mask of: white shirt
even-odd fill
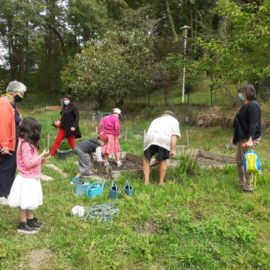
[[[160,117],[153,120],[150,125],[146,135],[144,139],[144,150],[145,150],[151,145],[157,145],[162,147],[170,151],[171,139],[171,135],[175,135],[179,137],[181,136],[180,131],[179,124],[178,120],[173,117],[169,115],[165,115]]]

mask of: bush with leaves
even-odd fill
[[[108,100],[113,101],[115,105],[122,103],[127,96],[138,95],[146,91],[152,84],[149,74],[149,65],[151,41],[150,37],[138,31],[128,32],[111,32],[101,41],[89,42],[85,49],[71,60],[62,74],[62,81],[65,89],[70,89],[73,95],[83,98],[92,98],[101,108]]]

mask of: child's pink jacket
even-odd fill
[[[41,175],[41,172],[42,160],[38,153],[37,148],[25,141],[21,138],[19,138],[19,140],[16,157],[17,159],[17,165],[19,173],[21,176],[29,178],[35,178],[39,179]]]
[[[110,114],[102,119],[98,127],[98,133],[102,133],[109,134],[116,136],[119,136],[120,134],[120,122],[118,117],[113,115],[114,114]]]

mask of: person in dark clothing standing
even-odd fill
[[[25,85],[17,81],[11,81],[6,89],[7,93],[0,97],[0,113],[1,117],[0,122],[0,204],[7,205],[7,198],[10,192],[11,187],[15,177],[16,169],[16,158],[17,138],[16,133],[18,125],[21,121],[21,117],[17,108],[15,104],[23,100],[24,94],[27,90]]]
[[[236,115],[233,126],[234,130],[232,142],[237,146],[236,162],[239,176],[240,184],[244,191],[248,192],[253,191],[253,187],[251,187],[250,180],[250,175],[244,171],[243,162],[243,156],[248,149],[254,147],[258,143],[260,139],[262,134],[261,119],[261,110],[259,105],[256,101],[256,95],[255,88],[250,84],[240,87],[239,92],[239,97],[243,104],[239,111]]]
[[[79,173],[76,177],[84,176],[88,176],[92,174],[91,167],[92,169],[93,163],[93,159],[92,154],[96,152],[98,161],[102,161],[101,151],[101,147],[107,143],[108,142],[108,138],[105,134],[100,134],[96,140],[96,138],[81,142],[76,145],[75,149],[78,155],[79,169]],[[100,149],[99,153],[98,154],[97,149]]]
[[[64,103],[62,109],[60,113],[61,117],[60,120],[54,122],[54,126],[58,128],[59,128],[57,136],[50,152],[50,155],[53,156],[57,153],[56,152],[64,138],[67,138],[69,145],[74,149],[76,145],[75,138],[79,138],[82,136],[81,135],[78,123],[79,123],[79,111],[77,107],[73,102],[72,96],[68,95],[67,94],[64,98],[63,103]]]

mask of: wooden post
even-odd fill
[[[126,127],[125,136],[125,140],[128,140],[128,131]]]
[[[51,136],[49,132],[47,135],[47,150],[50,150],[50,136]]]
[[[189,147],[189,130],[187,129],[186,131],[187,143],[188,149]]]

